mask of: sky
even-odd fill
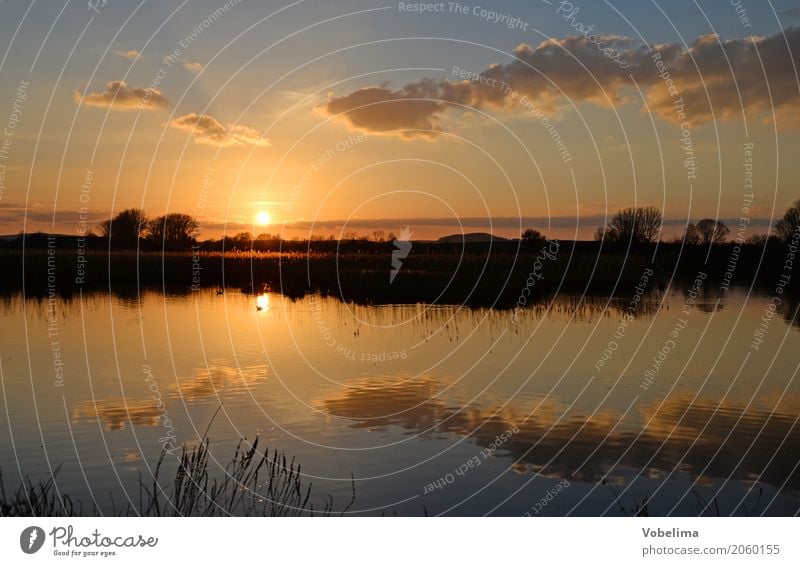
[[[73,2],[0,0],[0,235],[39,230],[77,235],[128,207],[142,208],[151,216],[180,211],[198,217],[201,239],[246,232],[300,236],[409,230],[415,239],[482,230],[513,238],[529,226],[555,237],[586,239],[617,210],[630,206],[655,205],[664,211],[663,239],[681,234],[687,222],[707,217],[722,219],[735,227],[745,216],[748,234],[763,233],[800,196],[798,150],[800,87],[795,56],[800,53],[800,3],[796,0],[625,0],[446,2],[421,5],[407,2],[301,0],[292,2],[241,0],[143,1],[97,0]]]

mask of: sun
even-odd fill
[[[258,225],[265,226],[270,224],[272,220],[271,214],[266,211],[259,211],[256,216],[256,222]]]

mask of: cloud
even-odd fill
[[[397,91],[392,91],[385,85],[360,89],[342,97],[331,97],[327,103],[326,110],[330,115],[342,115],[354,128],[380,133],[396,133],[404,137],[413,137],[417,136],[434,137],[441,132],[438,122],[438,115],[446,110],[446,104],[435,99],[439,98],[439,84],[428,79],[418,83],[413,83]]]
[[[111,81],[106,84],[106,90],[95,92],[89,92],[82,96],[78,91],[74,91],[74,99],[76,103],[91,106],[124,111],[138,109],[146,110],[164,108],[170,104],[159,90],[151,87],[143,88],[129,88],[124,81]]]
[[[189,113],[171,120],[169,125],[173,128],[190,132],[196,143],[222,147],[248,145],[259,146],[266,146],[270,145],[268,140],[262,137],[256,129],[244,125],[232,124],[224,125],[212,116],[204,114]]]
[[[800,56],[800,28],[792,27],[770,36],[723,40],[715,35],[700,36],[686,47],[681,44],[638,45],[633,39],[614,35],[573,36],[545,41],[534,47],[523,43],[514,50],[515,60],[504,64],[494,64],[479,72],[454,77],[466,80],[423,79],[392,90],[388,84],[363,88],[341,96],[331,95],[323,109],[329,114],[336,116],[354,129],[399,135],[406,138],[424,136],[430,138],[441,133],[440,119],[450,109],[459,105],[524,113],[540,111],[551,116],[567,105],[567,98],[575,103],[588,102],[607,107],[628,104],[638,99],[634,86],[638,85],[644,92],[649,110],[662,119],[673,122],[689,121],[696,125],[716,118],[725,121],[741,119],[743,110],[749,119],[757,117],[771,122],[773,108],[781,126],[799,126],[800,98],[792,60]],[[679,98],[684,101],[686,118],[679,116],[674,104]]]
[[[784,9],[778,11],[778,15],[793,19],[800,19],[800,6],[791,6]]]
[[[140,52],[136,50],[132,50],[124,51],[119,50],[114,52],[114,54],[129,60],[137,60],[143,58]]]
[[[199,73],[203,68],[202,64],[198,62],[184,62],[183,67],[191,72],[195,73]]]
[[[40,203],[32,203],[26,206],[23,202],[6,202],[0,204],[0,234],[8,227],[14,227],[18,231],[25,220],[36,223],[69,223],[73,224],[83,217],[91,228],[103,220],[108,219],[109,211],[80,211],[76,209],[69,209],[61,208],[54,212],[52,206],[45,206]]]

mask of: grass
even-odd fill
[[[645,494],[640,501],[635,497],[632,498],[632,506],[628,509],[623,504],[620,494],[616,491],[610,483],[603,479],[601,483],[609,488],[613,497],[613,502],[621,511],[625,516],[642,517],[647,517],[651,516],[650,506],[650,495]],[[720,517],[722,516],[716,495],[710,502],[706,500],[696,488],[692,486],[691,493],[695,500],[695,504],[697,512],[697,516],[707,516]],[[731,510],[731,514],[735,513],[740,506],[743,510],[743,515],[747,517],[755,517],[758,512],[766,510],[761,507],[763,495],[763,487],[759,487],[757,500],[749,508],[744,502],[743,498],[738,505]]]
[[[276,450],[258,451],[259,437],[251,443],[241,439],[221,478],[212,478],[209,469],[209,439],[205,436],[197,446],[183,445],[175,474],[167,482],[161,480],[162,469],[167,453],[162,451],[151,479],[139,478],[138,502],[117,509],[112,495],[110,502],[113,516],[140,516],[147,517],[180,516],[268,516],[272,517],[344,515],[355,501],[355,481],[351,480],[352,496],[348,504],[340,511],[335,511],[333,496],[323,496],[321,506],[315,509],[312,503],[312,484],[304,480],[299,463]],[[51,478],[34,483],[27,477],[15,492],[7,494],[0,474],[0,516],[48,517],[95,516],[102,514],[94,505],[84,514],[85,507],[78,501],[57,491],[55,481],[56,471]]]

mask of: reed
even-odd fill
[[[335,511],[333,496],[323,496],[321,505],[316,509],[312,503],[312,484],[303,478],[300,464],[280,451],[267,449],[260,451],[258,437],[251,443],[241,439],[221,477],[212,477],[210,470],[210,441],[206,436],[195,446],[183,445],[174,476],[162,482],[163,469],[167,453],[162,452],[150,479],[139,478],[139,499],[135,505],[128,503],[118,510],[112,496],[110,501],[113,515],[150,517],[173,516],[268,516],[272,517],[344,515],[355,501],[355,482],[351,478],[352,496],[348,504],[339,511]],[[0,516],[36,516],[59,517],[101,515],[95,504],[89,513],[84,513],[81,503],[55,489],[57,469],[50,478],[35,483],[27,477],[12,495],[7,493],[0,473]]]

